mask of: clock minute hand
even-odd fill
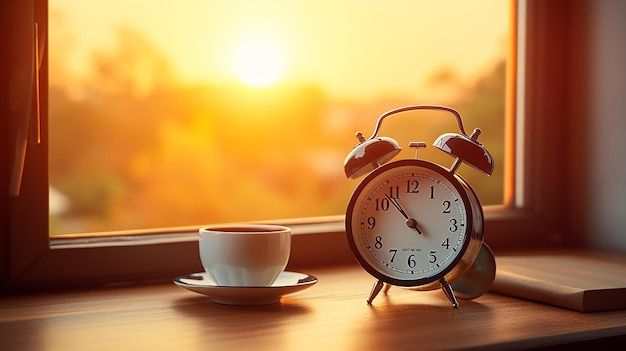
[[[389,195],[385,194],[386,197],[403,216],[405,217],[407,226],[414,229],[421,235],[421,231],[417,228],[417,224],[416,220],[408,216],[408,215],[403,209],[399,203],[395,198],[389,196]]]

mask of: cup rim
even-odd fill
[[[266,224],[227,224],[223,225],[212,225],[199,228],[199,234],[221,234],[260,235],[290,233],[291,228],[282,225]]]

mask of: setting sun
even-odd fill
[[[276,44],[265,38],[255,37],[240,42],[234,53],[233,62],[233,66],[235,73],[239,80],[249,86],[256,87],[267,87],[277,82],[283,75],[285,68],[285,64],[284,55],[281,50]]]
[[[196,0],[47,0],[49,22],[45,53],[49,56],[47,111],[49,118],[49,184],[71,204],[50,209],[50,235],[187,226],[207,223],[227,223],[337,215],[345,212],[345,201],[353,193],[355,184],[347,182],[341,165],[354,144],[356,130],[370,131],[380,113],[403,105],[443,103],[474,117],[466,125],[482,128],[481,141],[497,156],[496,165],[504,164],[506,75],[511,23],[510,1],[418,0],[381,1],[343,0],[294,1]],[[440,133],[453,131],[453,121],[410,116],[386,123],[384,133],[406,144],[414,140],[434,140]],[[481,188],[482,204],[502,205],[505,180],[503,171],[490,180],[476,172],[466,179]],[[419,156],[447,166],[450,157],[427,149]],[[399,157],[415,158],[414,152],[407,149]],[[250,199],[265,199],[262,207]]]

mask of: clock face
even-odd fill
[[[355,190],[348,207],[346,219],[346,229],[350,246],[356,257],[365,269],[379,279],[391,284],[405,286],[415,286],[424,285],[440,279],[450,272],[463,256],[472,237],[473,215],[468,196],[462,184],[447,170],[437,165],[419,160],[401,160],[380,167],[367,176]]]

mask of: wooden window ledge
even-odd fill
[[[206,296],[189,292],[169,282],[5,296],[0,298],[0,349],[5,350],[185,350],[364,350],[469,349],[518,349],[559,347],[574,344],[613,344],[626,342],[626,310],[585,313],[499,294],[488,293],[475,300],[460,300],[460,309],[454,309],[440,291],[417,292],[395,287],[377,297],[371,306],[365,302],[374,280],[356,265],[339,268],[320,268],[305,272],[318,277],[318,283],[310,288],[284,297],[279,304],[260,306],[230,306],[214,304]]]

